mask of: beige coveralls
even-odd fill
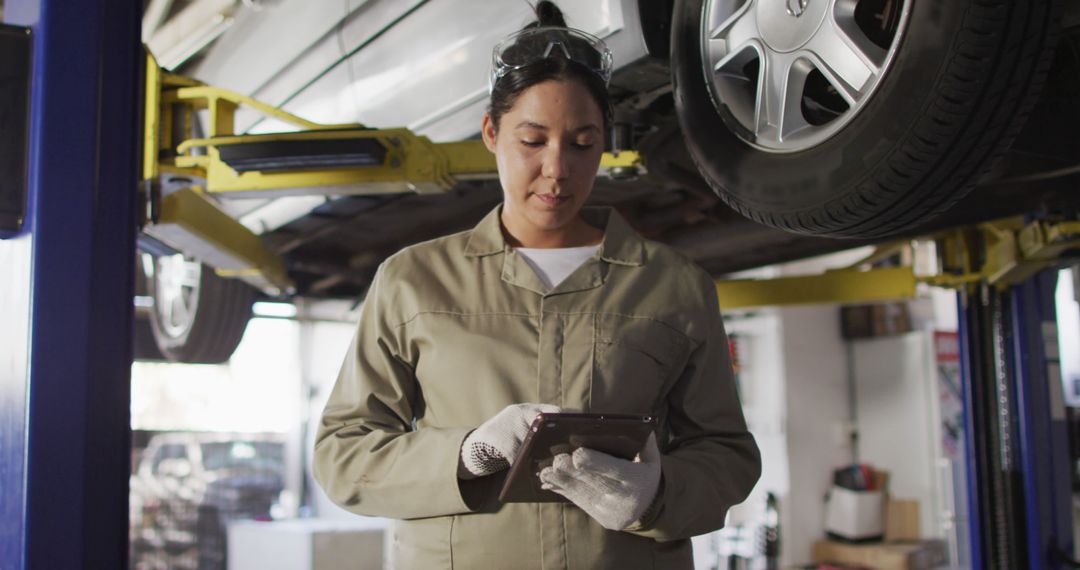
[[[721,528],[728,508],[744,500],[760,475],[760,455],[744,420],[736,392],[715,286],[710,276],[674,250],[639,237],[618,214],[607,208],[583,208],[584,219],[606,231],[598,254],[549,291],[523,259],[506,244],[501,232],[498,206],[472,230],[412,246],[390,257],[379,269],[362,310],[358,330],[324,412],[314,450],[314,476],[335,502],[357,514],[395,518],[393,564],[399,569],[676,569],[693,567],[689,537]],[[466,482],[456,478],[460,445],[468,433],[508,405],[525,402],[546,403],[583,411],[652,414],[660,417],[663,487],[654,516],[623,531],[607,531],[574,504],[499,503],[497,496],[506,472]]]

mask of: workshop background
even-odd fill
[[[172,0],[116,1],[0,0],[0,527],[0,568],[129,568],[133,570],[392,569],[390,520],[356,516],[332,504],[311,477],[313,436],[378,263],[407,245],[469,228],[501,199],[492,158],[476,137],[486,102],[491,45],[529,20],[531,7],[518,0]],[[1080,557],[1080,336],[1080,147],[1072,140],[1080,118],[1080,3],[1062,0],[964,1],[934,7],[919,0],[668,0],[561,2],[571,24],[604,38],[615,52],[616,117],[592,202],[616,207],[641,234],[677,248],[715,276],[743,408],[762,453],[762,477],[747,500],[729,511],[725,529],[692,538],[696,568],[1067,568]],[[939,61],[984,62],[935,81],[914,81]],[[850,151],[904,157],[888,174]],[[797,114],[765,117],[773,96],[799,102]],[[820,204],[866,189],[856,202],[829,210]],[[947,43],[930,23],[957,26],[957,45]],[[932,125],[901,142],[886,133]],[[771,81],[782,63],[797,81]],[[722,42],[701,55],[702,33]],[[731,182],[740,177],[762,181],[751,191]]]

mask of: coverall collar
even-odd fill
[[[593,289],[602,285],[606,278],[608,265],[599,262],[637,267],[644,264],[644,246],[643,241],[621,216],[610,207],[583,207],[580,214],[591,225],[604,228],[604,238],[594,258],[586,262],[563,281],[550,289],[544,285],[535,272],[506,241],[502,233],[500,220],[502,204],[500,204],[483,219],[471,232],[465,251],[466,257],[483,257],[504,252],[501,279],[509,284],[529,290],[543,296],[547,296]]]
[[[600,259],[610,263],[632,266],[640,266],[644,264],[644,246],[642,239],[612,207],[591,206],[582,208],[581,215],[591,225],[604,228],[604,236],[599,253]],[[501,203],[479,222],[471,232],[464,254],[469,257],[482,257],[511,250],[502,233],[500,220],[502,205]]]

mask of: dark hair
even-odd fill
[[[613,112],[607,86],[602,78],[586,66],[563,57],[549,57],[507,73],[496,82],[492,90],[488,111],[497,130],[502,116],[511,109],[517,98],[530,87],[548,80],[577,81],[583,85],[594,99],[602,112],[605,132],[610,128]],[[548,26],[567,27],[565,19],[560,9],[552,1],[542,0],[534,8],[538,20],[528,25],[524,29]]]

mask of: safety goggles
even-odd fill
[[[592,35],[573,28],[547,26],[527,29],[515,33],[496,45],[493,51],[489,91],[493,91],[498,80],[510,72],[552,57],[562,57],[586,67],[598,75],[607,84],[611,76],[612,62],[612,53],[602,40]]]

